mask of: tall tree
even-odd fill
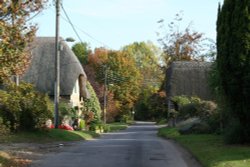
[[[160,24],[160,28],[161,32],[156,33],[161,37],[158,40],[162,46],[163,48],[164,53],[164,57],[166,65],[167,67],[172,61],[189,60],[197,60],[202,61],[206,58],[214,57],[215,55],[215,43],[210,39],[205,38],[203,33],[198,32],[192,29],[191,22],[185,29],[181,29],[180,24],[183,19],[182,17],[182,13],[181,12],[176,14],[174,20],[167,25],[167,27],[166,27],[163,19],[159,20],[158,23]]]
[[[28,44],[31,42],[34,36],[37,29],[35,25],[30,25],[30,23],[27,23],[36,13],[42,10],[47,0],[38,0],[34,1],[26,0],[5,0],[0,2],[0,63],[0,80],[1,82],[7,79],[12,75],[19,75],[23,73],[27,67],[29,63],[30,52],[27,49]]]
[[[141,82],[141,76],[139,72],[136,67],[135,61],[132,55],[125,52],[119,51],[111,51],[104,48],[95,49],[95,52],[89,56],[89,63],[91,67],[92,71],[94,71],[95,78],[101,86],[103,88],[105,76],[107,80],[107,84],[109,87],[108,99],[108,112],[112,112],[112,116],[122,117],[120,116],[125,115],[129,112],[137,98],[140,90],[139,86]],[[103,102],[103,91],[100,91],[99,101]]]
[[[134,58],[136,62],[136,66],[142,77],[142,80],[140,88],[141,88],[140,93],[135,105],[136,115],[136,119],[150,119],[152,115],[150,110],[149,109],[148,104],[149,100],[152,96],[155,93],[159,90],[164,78],[163,71],[163,70],[160,64],[160,50],[153,43],[149,42],[145,43],[146,42],[135,42],[131,44],[124,47],[123,48],[123,52],[127,52],[127,53],[132,55]]]
[[[250,105],[249,101],[250,97],[250,25],[250,14],[249,12],[250,8],[250,4],[248,0],[225,0],[222,7],[219,7],[218,13],[217,28],[217,68],[219,76],[219,81],[221,89],[221,93],[226,104],[228,108],[224,109],[227,114],[226,124],[227,126],[225,129],[227,135],[226,136],[229,142],[238,143],[250,143]]]
[[[160,65],[160,50],[151,42],[146,42],[148,43],[142,42],[135,42],[131,44],[124,47],[122,48],[123,52],[126,52],[134,57],[136,64],[137,69],[139,70],[143,78],[143,82],[141,88],[147,89],[148,88],[154,93],[158,90],[162,82],[163,78],[163,71]]]
[[[97,48],[92,52],[88,56],[88,62],[85,66],[84,64],[84,69],[88,77],[89,82],[90,82],[94,89],[99,100],[101,104],[101,107],[103,107],[103,104],[104,86],[103,82],[101,83],[96,79],[98,74],[98,67],[102,67],[101,66],[107,58],[107,50],[103,48]],[[103,76],[99,76],[102,77],[103,79]]]
[[[114,98],[120,101],[122,111],[126,114],[131,110],[134,104],[137,99],[140,92],[141,75],[139,71],[137,69],[133,56],[125,52],[117,51],[111,51],[109,54],[107,65],[109,72],[109,77],[110,83],[114,84],[112,91],[114,94]]]

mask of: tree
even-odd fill
[[[101,57],[104,56],[106,61],[107,54],[107,50],[103,48],[97,48],[92,52],[94,53],[90,52],[88,56],[88,62],[85,66],[84,64],[84,69],[88,78],[89,81],[94,89],[99,100],[101,104],[102,107],[103,105],[103,97],[104,91],[103,93],[104,88],[104,84],[97,81],[99,80],[95,79],[97,78],[98,72],[97,70],[100,65],[100,68],[102,63],[103,65],[103,61]],[[103,76],[102,77],[103,79]]]
[[[90,70],[95,77],[93,82],[98,81],[95,85],[99,85],[99,88],[104,86],[105,73],[107,73],[106,77],[107,81],[107,86],[109,86],[108,91],[109,89],[108,96],[108,112],[112,112],[112,114],[107,114],[111,117],[111,116],[115,116],[118,120],[124,115],[128,114],[133,105],[137,98],[139,93],[139,85],[141,81],[141,76],[138,70],[137,70],[133,56],[125,52],[119,51],[111,51],[104,48],[95,49],[94,53],[89,55],[89,65],[91,66]],[[103,102],[104,88],[101,92],[97,87],[92,86],[97,90],[99,99],[102,104]],[[110,120],[114,119],[114,118],[110,118]]]
[[[167,29],[165,25],[163,19],[159,20],[158,22],[162,31],[163,35],[163,37],[161,33],[156,33],[160,36],[161,36],[158,41],[162,44],[164,53],[164,57],[166,66],[167,66],[173,61],[187,60],[185,61],[193,60],[197,60],[202,61],[207,57],[212,57],[212,59],[215,55],[215,43],[210,39],[204,38],[204,34],[200,33],[196,31],[192,30],[191,24],[190,24],[183,30],[182,31],[180,27],[180,23],[183,19],[182,18],[182,14],[181,12],[176,14],[174,20],[168,24],[168,28]]]
[[[112,87],[112,91],[114,94],[114,98],[118,100],[119,101],[121,105],[121,109],[124,114],[128,114],[131,109],[132,109],[134,104],[138,97],[140,92],[141,77],[142,77],[140,73],[137,69],[135,62],[135,60],[132,55],[125,52],[117,51],[111,51],[109,54],[107,65],[109,69],[109,77],[110,83],[112,83],[115,85]]]
[[[19,75],[23,73],[29,64],[30,57],[30,53],[28,49],[27,50],[28,46],[32,41],[36,31],[36,26],[27,23],[31,18],[32,20],[33,15],[42,10],[47,0],[38,0],[34,1],[26,0],[9,0],[7,1],[0,1],[0,63],[1,61],[0,68],[0,82],[2,82],[9,78],[12,75]]]
[[[107,108],[108,113],[107,114],[108,121],[113,121],[116,119],[120,119],[123,115],[128,113],[133,106],[134,103],[138,97],[139,91],[139,85],[141,82],[141,77],[140,73],[136,67],[134,56],[126,52],[118,51],[114,51],[108,50],[104,48],[96,48],[93,53],[89,51],[88,54],[86,64],[84,64],[84,68],[87,75],[89,81],[93,87],[100,102],[102,108],[104,103],[104,85],[105,73],[107,73],[106,77],[107,81],[108,93],[107,97],[108,101]],[[80,48],[74,47],[73,51],[78,54],[77,50],[81,50],[80,47],[84,47],[82,45],[78,45]]]
[[[249,25],[250,21],[250,15],[249,13],[250,5],[249,1],[245,0],[226,0],[221,8],[219,5],[217,25],[217,61],[216,59],[218,73],[219,85],[221,89],[221,96],[222,96],[227,107],[223,109],[226,114],[226,129],[225,127],[226,137],[227,141],[233,143],[250,143],[250,128],[249,124],[250,120],[250,104],[249,102],[250,96],[250,37],[249,35],[250,29]]]
[[[166,94],[165,91],[157,91],[159,92],[155,93],[149,98],[148,103],[148,107],[150,111],[150,118],[158,121],[163,119],[167,119],[168,115],[167,104],[166,98]]]
[[[82,43],[77,43],[72,46],[72,49],[75,54],[81,63],[81,64],[86,65],[88,62],[88,56],[91,52],[91,50],[86,42]]]
[[[155,93],[159,88],[162,82],[163,78],[163,71],[161,67],[159,57],[160,59],[160,53],[159,48],[156,47],[153,43],[149,42],[145,43],[146,42],[135,42],[131,44],[124,47],[123,47],[122,51],[132,55],[134,58],[136,63],[137,69],[140,70],[141,75],[142,73],[143,81],[141,87],[147,89],[145,88],[150,88],[153,93]]]
[[[158,91],[162,83],[164,76],[162,66],[161,68],[159,57],[160,59],[160,52],[158,48],[153,44],[150,42],[144,43],[146,42],[135,42],[131,44],[126,46],[125,45],[122,50],[133,56],[136,62],[136,66],[140,73],[142,77],[142,81],[140,87],[141,88],[140,93],[135,105],[136,115],[135,115],[137,119],[141,119],[143,120],[152,118],[152,113],[149,108],[148,106],[149,100],[152,96],[152,95]]]

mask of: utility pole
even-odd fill
[[[54,100],[54,120],[55,128],[58,128],[59,124],[59,110],[58,112],[59,106],[60,88],[60,51],[59,34],[60,12],[60,0],[56,0],[56,29],[55,46],[55,77]]]
[[[106,124],[106,117],[107,103],[107,90],[108,92],[107,87],[107,67],[105,64],[105,71],[104,86],[104,99],[103,114],[103,123]]]

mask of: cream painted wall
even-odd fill
[[[78,79],[77,79],[75,83],[75,84],[74,88],[70,97],[70,103],[72,106],[73,107],[78,106],[78,108],[82,107],[81,102],[79,97],[80,97],[79,81]]]

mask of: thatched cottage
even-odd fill
[[[55,72],[55,37],[37,37],[34,41],[31,48],[31,64],[26,73],[22,76],[21,80],[31,83],[40,91],[46,93],[53,98],[54,94]],[[80,63],[77,58],[69,47],[64,40],[61,39],[60,43],[61,47],[60,56],[60,98],[61,98],[69,102],[72,106],[72,107],[76,106],[80,106],[80,102],[85,98],[89,98],[89,94],[86,85],[87,78],[85,73]]]
[[[171,107],[170,98],[174,96],[186,95],[189,96],[197,96],[202,99],[205,100],[211,100],[212,98],[208,83],[208,73],[211,67],[212,63],[210,62],[187,61],[176,61],[171,64],[166,73],[167,82],[166,83],[166,91],[169,103],[168,103],[170,108]]]

